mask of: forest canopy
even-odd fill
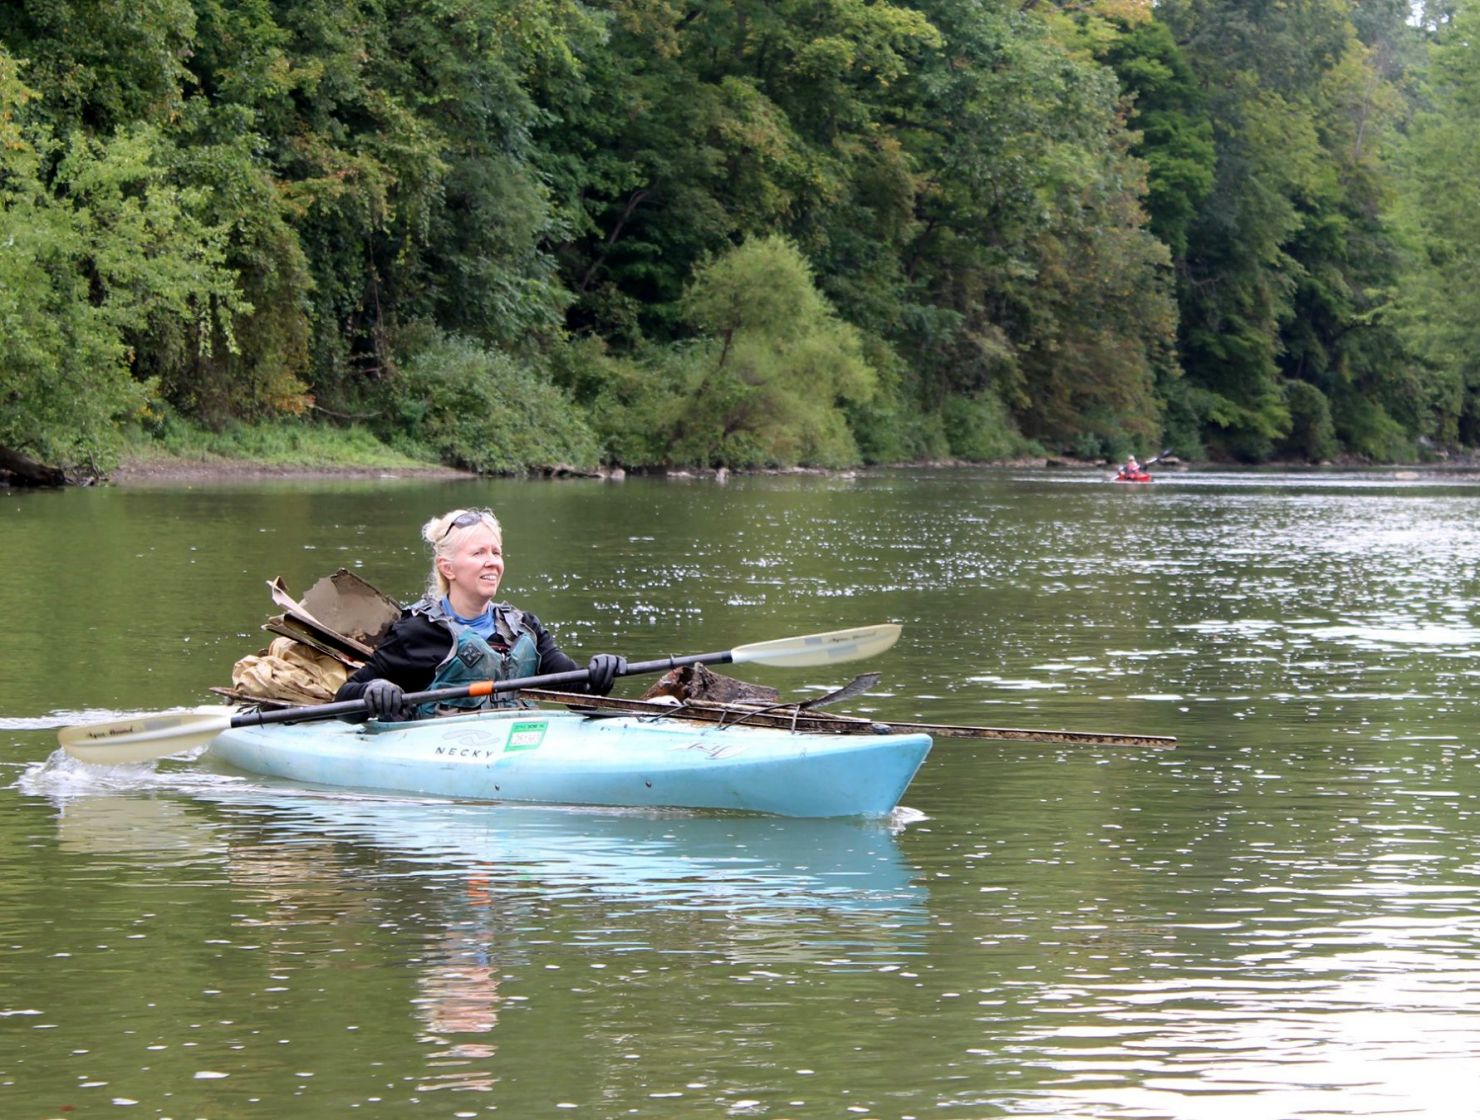
[[[1480,445],[1480,347],[1474,347],[1480,171],[1471,135],[1480,76],[1480,0],[1414,10],[1398,0],[1170,0],[1016,5],[987,0],[601,0],[13,0],[0,18],[0,451],[87,474],[108,470],[126,434],[282,421],[353,426],[404,452],[493,473],[552,467],[745,467],[1140,453],[1234,461],[1434,458]]]

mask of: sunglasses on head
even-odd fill
[[[484,516],[481,512],[473,511],[465,511],[453,519],[447,527],[439,540],[445,539],[453,529],[466,528],[479,523]]]

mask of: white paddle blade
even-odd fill
[[[780,667],[810,667],[864,659],[886,651],[896,643],[901,633],[900,624],[880,624],[870,626],[754,643],[738,647],[731,651],[733,664],[750,662]]]
[[[64,728],[58,732],[58,741],[67,754],[84,762],[110,765],[148,761],[205,744],[230,727],[235,708],[214,706],[173,713],[158,713],[127,719]]]

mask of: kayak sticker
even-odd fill
[[[505,751],[510,752],[536,749],[540,746],[548,726],[548,720],[522,721],[513,723]]]

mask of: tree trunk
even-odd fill
[[[49,487],[66,486],[69,480],[62,469],[41,464],[18,452],[0,446],[0,486]]]

